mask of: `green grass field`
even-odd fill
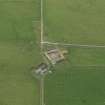
[[[31,72],[31,68],[39,63],[41,58],[38,50],[40,49],[37,46],[37,40],[39,32],[38,28],[39,24],[38,22],[40,17],[39,10],[40,12],[40,4],[39,0],[0,0],[0,105],[39,105],[39,85],[38,81],[33,78]]]
[[[67,57],[66,61],[63,62],[54,68],[53,73],[45,78],[45,101],[46,105],[86,105],[104,105],[105,103],[105,91],[104,93],[105,85],[105,53],[104,55],[105,49],[100,49],[94,48],[96,49],[86,48],[69,48],[68,50],[69,52],[67,56],[65,57]]]
[[[105,68],[101,67],[72,67],[65,65],[64,67],[64,65],[61,67],[57,67],[54,73],[53,74],[46,77],[45,86],[45,94],[46,98],[45,99],[46,105],[80,105],[104,105],[105,103]]]
[[[44,18],[46,27],[45,26],[46,34],[46,39],[51,41],[66,42],[70,43],[87,44],[97,44],[101,45],[105,44],[105,24],[105,18],[104,20],[105,14],[105,1],[103,0],[66,0],[45,0],[45,5],[44,12],[46,17]]]
[[[77,47],[79,48],[69,47],[66,48],[69,52],[66,57],[67,57],[67,60],[54,68],[53,74],[47,76],[45,80],[45,104],[48,105],[104,105],[105,103],[105,65],[105,48],[85,48]],[[103,0],[50,0],[46,0],[44,5],[45,5],[44,11],[45,17],[44,16],[45,27],[45,31],[46,31],[45,35],[45,39],[48,41],[66,43],[70,43],[96,45],[105,45],[105,18],[104,20],[105,14],[104,10],[105,8],[105,1]]]
[[[39,52],[40,50],[38,44],[39,44],[40,30],[40,0],[0,0],[0,105],[40,105],[40,95],[39,90],[40,88],[39,83],[36,79],[32,77],[31,68],[39,64],[42,59]],[[105,48],[78,48],[70,47],[66,49],[70,52],[66,56],[67,60],[58,65],[54,68],[53,73],[46,76],[45,81],[45,105],[104,105],[105,103]],[[47,41],[71,43],[88,44],[105,45],[105,37],[104,33],[105,27],[105,18],[104,20],[105,14],[104,10],[105,8],[105,0],[44,0],[44,23],[45,37],[44,37]]]
[[[67,62],[69,62],[69,65],[75,66],[80,65],[85,66],[92,65],[101,66],[105,65],[105,49],[101,48],[71,48],[67,49],[69,52],[68,56],[67,57]]]

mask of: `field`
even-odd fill
[[[80,105],[104,105],[105,103],[105,68],[101,67],[71,67],[66,65],[64,66],[63,64],[62,68],[57,67],[55,71],[52,75],[50,75],[46,78],[45,87],[45,94],[46,98],[45,99],[46,105]]]
[[[60,64],[55,67],[53,71],[53,74],[46,76],[45,81],[45,105],[104,105],[105,103],[105,51],[105,47],[80,47],[66,46],[66,47],[62,45],[61,48],[64,47],[70,52],[66,55],[67,60]],[[44,12],[45,18],[44,16],[45,32],[45,41],[62,43],[66,43],[82,45],[94,45],[105,46],[105,31],[104,33],[105,27],[105,18],[104,20],[105,12],[104,13],[105,6],[105,1],[103,0],[59,0],[45,0],[44,5]]]
[[[39,85],[38,81],[33,78],[31,72],[31,70],[32,66],[36,66],[39,62],[41,58],[39,54],[39,49],[37,46],[37,37],[39,33],[38,28],[37,28],[39,23],[38,23],[40,16],[39,12],[40,10],[40,4],[39,0],[0,0],[0,105],[39,105]]]
[[[54,68],[53,73],[45,77],[45,104],[48,105],[70,105],[104,105],[105,103],[105,63],[105,55],[104,53],[105,49],[99,49],[93,48],[95,49],[87,48],[68,48],[69,54],[67,57],[67,60],[63,62]]]
[[[104,0],[67,0],[60,0],[60,3],[59,0],[45,0],[45,6],[44,10],[45,16],[44,21],[45,19],[45,24],[46,36],[47,40],[54,41],[70,43],[85,44],[98,44],[102,45],[105,44],[105,24],[105,18],[104,20],[105,14],[105,4]]]
[[[63,46],[56,46],[59,47],[64,48],[68,50],[68,54],[66,56],[66,60],[60,64],[59,64],[52,69],[53,73],[48,75],[45,77],[44,92],[44,104],[47,105],[105,105],[105,38],[104,32],[105,28],[105,0],[43,0],[44,36],[44,41],[64,43],[77,44],[87,45],[104,46],[104,47],[85,47]],[[39,81],[34,78],[31,73],[33,67],[37,67],[37,64],[41,63],[42,59],[39,46],[40,42],[40,30],[41,32],[40,22],[41,14],[40,16],[41,4],[41,0],[0,0],[0,105],[39,105],[41,97],[40,94],[40,85]],[[45,45],[48,46],[48,44]]]

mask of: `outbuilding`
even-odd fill
[[[39,64],[36,68],[35,73],[38,75],[44,75],[48,70],[48,65],[46,63],[43,63]]]
[[[65,50],[63,50],[63,51],[57,48],[56,49],[48,50],[49,51],[45,52],[45,55],[53,65],[54,65],[59,62],[65,59],[65,58],[64,54],[68,52]]]

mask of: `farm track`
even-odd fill
[[[56,43],[52,42],[48,42],[46,41],[41,43],[44,43],[42,44],[53,45],[58,45],[70,47],[79,47],[92,48],[105,48],[105,45],[86,45],[78,44],[66,43],[62,43],[54,42]]]
[[[41,26],[41,30],[40,43],[41,51],[43,51],[43,42],[42,44],[43,40],[43,36],[44,32],[43,27],[44,27],[43,22],[43,0],[41,0],[41,21],[40,19]]]
[[[46,61],[43,54],[43,46],[44,38],[43,40],[44,35],[43,37],[44,33],[44,29],[43,31],[44,27],[43,20],[43,0],[40,0],[40,17],[41,15],[40,20],[40,46],[41,54],[43,58],[43,60],[45,60]],[[40,82],[40,105],[44,105],[44,77],[41,77]]]
[[[40,80],[40,97],[41,95],[40,100],[40,105],[44,105],[44,78],[43,76]]]

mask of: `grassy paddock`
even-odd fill
[[[17,1],[13,0],[15,1],[0,1],[0,24],[1,22],[0,27],[0,39],[1,41],[6,40],[11,41],[9,40],[14,41],[22,41],[20,40],[24,41],[29,40],[27,41],[32,40],[30,41],[34,40],[35,41],[36,36],[33,34],[35,34],[34,31],[35,29],[33,28],[35,24],[35,20],[36,22],[40,20],[40,12],[39,14],[40,8],[40,2],[38,0],[28,1],[30,0],[24,1],[26,0],[22,1],[24,0]]]
[[[105,49],[103,48],[76,48],[70,47],[72,48],[67,48],[69,52],[67,55],[67,61],[69,65],[75,65],[73,66],[80,65],[84,66],[91,65],[101,66],[105,64]]]
[[[38,50],[40,49],[37,46],[37,37],[39,34],[39,23],[36,21],[39,21],[40,15],[39,13],[40,9],[40,4],[39,0],[0,0],[0,105],[39,105],[39,83],[32,77],[31,72],[31,68],[39,63],[41,58]]]
[[[103,48],[76,48],[70,47],[72,48],[67,48],[69,52],[67,56],[67,60],[66,61],[55,68],[54,69],[53,73],[49,75],[45,78],[45,104],[48,105],[104,105],[105,103],[105,72],[105,53],[104,55],[105,49]],[[50,0],[45,0],[44,5],[44,12],[45,32],[46,40],[56,42],[70,43],[81,44],[103,45],[105,45],[105,18],[104,20],[105,14],[105,1],[103,0]]]
[[[105,69],[104,67],[71,67],[68,65],[64,65],[66,66],[58,67],[57,67],[53,74],[50,75],[46,77],[45,84],[45,99],[46,105],[80,105],[104,105],[105,103]]]
[[[105,44],[105,31],[104,33],[105,27],[105,18],[104,20],[105,14],[105,1],[103,0],[78,0],[45,0],[44,6],[45,6],[44,10],[45,18],[44,17],[45,23],[46,39],[50,40],[51,41],[56,41],[69,43],[90,44],[97,44],[101,45]]]
[[[0,104],[3,105],[39,105],[39,87],[37,81],[32,78],[31,73],[31,67],[36,65],[37,64],[39,57],[37,56],[39,56],[38,52],[37,52],[34,50],[29,51],[27,46],[25,48],[8,43],[4,42],[6,43],[0,43]],[[37,55],[35,58],[34,54]],[[24,52],[23,50],[24,48]]]

